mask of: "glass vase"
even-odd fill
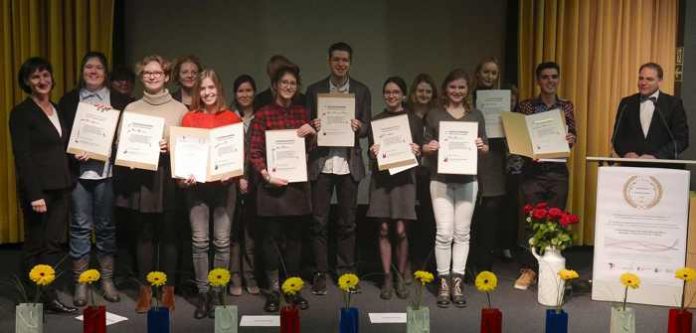
[[[340,310],[339,329],[339,333],[359,333],[359,310],[353,306],[348,308],[341,308]]]
[[[153,307],[148,311],[147,316],[147,333],[171,333],[171,319],[169,309],[165,307]]]
[[[238,310],[237,306],[231,305],[227,305],[225,306],[215,306],[215,316],[214,333],[238,333]]]
[[[564,310],[550,309],[546,309],[545,333],[568,333],[568,314]]]
[[[668,319],[668,333],[692,333],[692,313],[685,309],[670,309]]]
[[[281,333],[300,333],[300,322],[299,311],[296,306],[283,306],[280,311],[280,319],[281,323],[280,330]]]
[[[481,333],[502,333],[502,313],[499,309],[495,308],[485,308],[481,310]]]
[[[44,316],[42,303],[21,303],[16,306],[15,333],[43,333],[43,318]]]
[[[611,310],[610,329],[610,333],[635,333],[635,312],[633,308],[626,307],[624,310],[622,306],[613,306]]]
[[[105,306],[89,306],[83,309],[83,333],[106,333],[106,310]]]
[[[429,308],[422,306],[418,308],[414,308],[410,306],[407,309],[407,333],[425,333],[430,332],[429,312]]]

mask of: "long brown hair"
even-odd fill
[[[481,71],[486,64],[491,63],[495,64],[498,70],[498,77],[492,88],[495,89],[500,89],[501,83],[501,68],[498,59],[494,57],[489,57],[482,59],[476,67],[474,73],[474,78],[473,76],[474,82],[473,87],[472,87],[474,91],[480,89],[480,85],[478,76]]]
[[[216,112],[222,111],[228,108],[224,91],[222,83],[219,77],[213,69],[204,69],[199,75],[193,88],[192,110],[199,111],[204,111],[205,106],[200,97],[200,93],[202,82],[205,78],[210,78],[213,83],[217,89]]]
[[[436,84],[432,77],[428,74],[424,73],[419,73],[414,79],[411,86],[408,99],[408,103],[411,108],[418,103],[416,99],[416,93],[418,85],[423,82],[431,86],[432,92],[432,96],[431,100],[427,104],[428,109],[429,109],[437,105],[438,99],[438,93]]]
[[[442,105],[446,108],[449,104],[448,96],[447,91],[447,87],[451,82],[456,80],[461,79],[465,80],[467,85],[467,93],[463,101],[466,112],[471,112],[472,110],[471,94],[472,90],[472,81],[470,75],[460,67],[449,72],[443,81],[441,89],[442,89]]]

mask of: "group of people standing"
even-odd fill
[[[408,225],[431,209],[436,227],[434,251],[439,282],[436,302],[441,306],[465,306],[464,279],[468,265],[479,271],[492,268],[494,248],[509,256],[516,243],[516,217],[504,213],[517,210],[518,187],[526,204],[546,201],[554,207],[566,207],[568,171],[564,163],[541,162],[508,155],[504,138],[487,138],[483,114],[474,107],[477,89],[501,89],[500,66],[495,58],[486,58],[477,66],[473,77],[460,68],[450,71],[439,88],[428,74],[418,74],[409,91],[402,77],[388,77],[382,86],[385,109],[373,116],[371,94],[367,86],[349,75],[354,50],[346,43],[335,43],[328,48],[329,76],[311,85],[301,94],[300,68],[283,56],[272,56],[266,69],[272,86],[259,94],[254,79],[245,74],[234,79],[232,104],[228,104],[220,77],[213,69],[205,69],[195,56],[182,57],[173,65],[159,55],[146,56],[136,64],[136,74],[144,89],[141,100],[129,96],[134,83],[129,75],[109,76],[107,58],[99,52],[88,52],[82,60],[80,82],[56,104],[49,99],[53,84],[52,64],[41,58],[29,58],[19,70],[18,83],[29,96],[10,112],[10,127],[25,225],[25,264],[58,264],[68,234],[74,280],[96,258],[102,274],[101,287],[105,300],[118,303],[120,296],[113,279],[116,244],[115,208],[127,211],[133,229],[134,249],[140,286],[136,312],[147,312],[152,295],[144,277],[156,268],[171,277],[162,290],[161,305],[175,309],[174,284],[181,247],[181,228],[190,225],[193,270],[198,293],[194,316],[198,319],[214,315],[213,305],[218,299],[206,282],[210,268],[231,268],[230,294],[260,293],[257,277],[267,282],[265,310],[273,313],[280,307],[280,277],[300,275],[302,238],[308,230],[314,255],[313,295],[325,295],[332,275],[356,271],[356,216],[358,185],[367,174],[360,141],[367,137],[370,175],[368,218],[378,221],[378,245],[384,278],[380,298],[407,297],[410,275]],[[163,118],[165,125],[158,170],[151,171],[114,166],[114,156],[106,162],[89,159],[86,154],[68,155],[65,151],[79,102]],[[200,184],[194,177],[173,180],[170,167],[168,137],[170,126],[213,128],[241,122],[245,125],[247,158],[244,176]],[[478,122],[479,167],[477,176],[438,174],[437,169],[439,122],[444,121]],[[377,169],[376,157],[381,148],[373,140],[370,121],[407,114],[413,141],[410,147],[422,166],[394,174]],[[323,93],[350,93],[355,97],[355,116],[351,122],[356,144],[348,148],[319,147],[315,138],[322,125],[317,116],[317,95]],[[292,182],[272,176],[267,170],[265,130],[294,129],[306,142],[308,182]],[[528,114],[561,108],[568,126],[567,142],[572,146],[576,139],[573,104],[557,97],[560,68],[553,62],[539,64],[535,75],[542,94],[517,105],[517,90],[512,85],[512,110]],[[48,311],[71,313],[77,309],[61,302],[53,289],[44,298]],[[329,268],[329,222],[335,223],[337,250],[335,270]],[[515,284],[523,290],[535,280],[532,261]],[[75,283],[73,305],[84,306],[87,298],[85,286]],[[310,304],[300,293],[289,300],[305,310]],[[255,276],[255,252],[260,252],[264,276]],[[336,221],[328,221],[333,192],[337,200]],[[172,95],[166,87],[171,78],[181,88]],[[478,255],[468,263],[471,242]],[[479,217],[471,237],[474,210]],[[185,202],[187,219],[178,213]],[[112,152],[118,146],[115,136]]]

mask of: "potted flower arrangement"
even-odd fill
[[[557,272],[561,282],[558,284],[557,293],[557,305],[552,309],[546,309],[545,333],[568,333],[568,314],[563,309],[565,294],[565,283],[578,278],[579,276],[577,272],[573,270],[563,269]]]
[[[355,292],[360,281],[357,275],[351,273],[347,273],[340,276],[338,280],[338,288],[342,291],[344,298],[344,307],[340,309],[339,330],[340,333],[359,333],[359,312],[357,308],[351,306],[351,297]]]
[[[288,304],[281,307],[280,312],[281,325],[280,329],[281,333],[300,333],[300,325],[299,310],[293,302],[287,302]],[[304,281],[299,277],[288,277],[283,283],[281,287],[284,297],[281,297],[281,301],[284,299],[291,298],[299,293],[304,288]]]
[[[421,306],[422,302],[423,289],[425,289],[425,285],[432,282],[434,278],[433,274],[429,272],[421,270],[419,270],[414,273],[414,277],[417,282],[415,285],[415,295],[412,299],[412,305],[407,307],[407,333],[422,333],[430,331],[429,314],[429,308]]]
[[[544,201],[533,206],[528,204],[524,206],[524,211],[527,216],[526,220],[531,231],[531,236],[529,243],[532,253],[539,262],[538,295],[538,303],[549,306],[556,306],[558,300],[556,290],[559,284],[563,282],[558,276],[558,272],[565,268],[565,259],[560,252],[572,244],[571,226],[579,222],[578,216],[554,207],[548,207]]]
[[[488,306],[481,309],[481,333],[502,333],[502,312],[498,309],[492,307],[490,293],[496,289],[498,280],[496,275],[489,271],[482,271],[476,276],[475,283],[477,290],[486,294]]]
[[[165,285],[167,281],[167,277],[165,273],[158,271],[154,271],[147,274],[146,279],[153,289],[152,294],[155,301],[155,306],[148,310],[147,317],[147,333],[167,333],[171,332],[171,320],[169,308],[159,306],[158,296],[161,287]]]
[[[668,333],[688,333],[692,332],[692,313],[687,309],[691,304],[693,300],[693,296],[687,303],[685,299],[686,295],[686,285],[696,279],[696,270],[688,267],[682,267],[675,272],[675,278],[679,279],[683,281],[683,291],[679,309],[669,309],[668,329]]]
[[[30,302],[26,289],[20,279],[16,277],[16,284],[24,302],[16,306],[15,332],[30,333],[39,333],[43,332],[44,319],[43,304],[39,301],[43,288],[53,283],[56,277],[56,273],[52,266],[43,264],[33,266],[29,273],[29,278],[36,286],[36,291],[34,297],[33,302]]]
[[[640,279],[636,274],[630,273],[625,273],[620,276],[620,281],[624,288],[624,294],[623,301],[621,306],[613,306],[611,310],[610,329],[610,333],[630,333],[635,332],[635,313],[634,309],[626,306],[629,289],[637,289],[640,285]]]
[[[237,306],[231,305],[227,305],[226,300],[226,287],[230,281],[231,275],[227,269],[223,268],[216,268],[209,271],[208,280],[210,287],[216,291],[211,294],[220,298],[218,301],[220,305],[215,305],[214,312],[215,323],[214,327],[216,333],[236,333],[238,330],[238,310]]]
[[[106,310],[104,305],[97,306],[95,302],[94,291],[92,284],[101,278],[99,271],[95,269],[90,269],[81,273],[78,278],[78,283],[85,285],[87,288],[90,301],[90,305],[83,310],[83,333],[106,333]]]

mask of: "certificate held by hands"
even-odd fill
[[[351,125],[351,121],[355,116],[355,98],[354,94],[340,94],[334,93],[332,94],[318,94],[317,99],[317,105],[318,119],[320,119],[321,124],[317,139],[317,146],[340,147],[353,147],[355,143],[355,135]]]
[[[120,111],[113,109],[100,109],[91,104],[80,102],[78,105],[74,121],[72,125],[72,130],[67,149],[67,153],[74,154],[86,153],[89,158],[102,161],[108,161],[111,155],[113,140],[118,122]]]
[[[413,140],[411,134],[408,117],[405,113],[404,115],[396,116],[375,120],[371,122],[374,143],[379,145],[379,152],[377,156],[378,169],[381,171],[393,168],[403,167],[409,165],[417,165],[417,161],[411,149],[410,144]]]
[[[158,169],[158,165],[160,153],[160,145],[159,143],[162,138],[164,130],[164,118],[151,116],[130,112],[124,112],[122,116],[118,146],[115,165],[155,171]]]
[[[283,179],[290,183],[297,182],[306,182],[308,178],[307,175],[307,168],[305,142],[304,138],[297,136],[297,129],[286,129],[282,130],[265,130],[267,171],[271,177]]]
[[[242,175],[244,166],[244,135],[242,122],[231,125],[210,129],[183,127],[170,127],[170,142],[172,177],[186,179],[192,176],[199,182],[212,182]]]
[[[445,174],[477,175],[477,169],[478,151],[476,145],[476,140],[478,136],[478,123],[474,122],[450,121],[441,121],[439,124],[439,143],[440,147],[438,151],[438,174]]]
[[[511,95],[510,90],[476,90],[476,108],[480,110],[484,116],[487,138],[498,138],[505,137],[505,133],[503,127],[501,117],[501,113],[506,112],[510,112],[511,103]]]
[[[536,159],[545,158],[559,158],[568,157],[570,153],[570,149],[566,137],[567,132],[564,116],[560,109],[554,109],[549,111],[529,115],[525,115],[520,113],[505,113],[501,114],[509,148],[510,153],[525,156]]]

